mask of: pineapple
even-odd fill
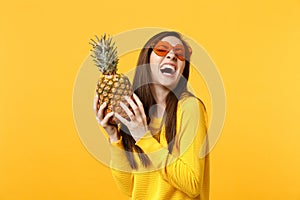
[[[97,83],[96,92],[99,97],[98,109],[103,102],[107,102],[107,106],[104,112],[105,115],[110,112],[115,112],[120,114],[124,118],[128,119],[128,117],[124,110],[121,108],[120,104],[121,100],[126,106],[129,106],[128,102],[125,100],[124,96],[132,97],[132,87],[129,80],[125,75],[117,73],[117,65],[118,63],[117,50],[114,43],[112,43],[112,37],[106,37],[106,34],[99,39],[96,35],[97,42],[91,39],[92,42],[90,43],[94,49],[91,50],[93,54],[91,56],[95,59],[93,59],[100,72],[102,73]],[[112,117],[108,123],[116,125],[120,122],[114,117]]]

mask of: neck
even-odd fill
[[[166,98],[168,94],[170,91],[166,88],[158,84],[152,84],[150,88],[153,96],[157,104],[159,109],[156,110],[157,113],[156,114],[157,117],[161,117],[163,114],[166,107]]]
[[[150,88],[151,88],[151,91],[155,100],[157,104],[161,105],[165,105],[166,103],[166,98],[168,94],[170,91],[166,88],[160,85],[156,84],[152,84]]]

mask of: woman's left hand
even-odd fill
[[[115,117],[121,121],[124,125],[126,125],[135,141],[139,140],[148,130],[148,127],[145,113],[142,102],[140,100],[137,95],[133,93],[133,97],[135,101],[135,102],[130,98],[126,96],[125,98],[131,107],[133,111],[130,110],[124,103],[120,102],[120,105],[124,110],[129,117],[131,121],[128,121],[120,115],[117,113],[115,113]]]

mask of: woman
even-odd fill
[[[209,157],[199,158],[200,150],[203,150],[202,144],[206,144],[205,139],[207,129],[206,124],[206,112],[203,103],[187,90],[187,82],[189,75],[191,49],[178,32],[161,32],[150,39],[145,45],[140,53],[133,83],[134,94],[132,98],[126,97],[131,109],[122,104],[121,105],[129,117],[129,121],[125,119],[116,113],[110,113],[103,117],[103,111],[106,106],[104,102],[97,111],[98,96],[95,97],[94,109],[98,122],[108,134],[111,148],[111,162],[112,174],[120,190],[133,199],[165,199],[169,200],[178,199],[209,199]],[[108,122],[113,115],[121,121],[121,127],[112,126]]]

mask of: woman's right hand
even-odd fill
[[[98,110],[98,106],[99,98],[97,94],[96,95],[94,99],[94,110],[98,124],[102,126],[106,131],[108,134],[110,138],[110,142],[114,142],[119,140],[120,138],[117,128],[118,127],[110,124],[109,125],[109,120],[113,115],[114,117],[114,112],[111,112],[104,116],[104,110],[107,105],[107,103],[105,102],[101,105],[100,106]]]

